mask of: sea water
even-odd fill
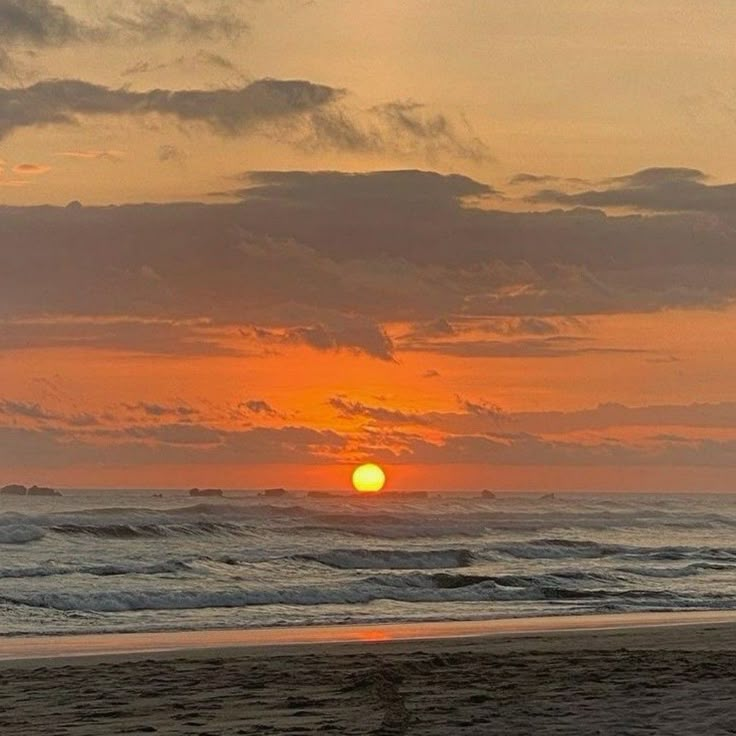
[[[540,615],[736,608],[736,495],[702,495],[556,494],[553,498],[531,493],[482,498],[478,493],[428,493],[426,498],[399,494],[311,496],[296,491],[274,500],[243,491],[200,502],[181,491],[65,491],[63,497],[0,497],[0,635],[177,630],[395,621],[461,620]]]

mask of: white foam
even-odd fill
[[[25,544],[42,539],[45,535],[44,530],[34,525],[28,524],[6,524],[0,526],[0,544],[11,544],[18,545]]]

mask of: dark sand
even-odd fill
[[[661,734],[713,736],[736,733],[736,623],[689,625],[378,643],[353,643],[170,652],[166,654],[6,662],[0,670],[0,735],[5,736],[106,736],[114,734],[164,734],[168,736],[228,736],[236,734],[401,734],[431,735]]]

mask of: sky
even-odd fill
[[[731,0],[556,1],[402,0],[131,0],[0,0],[0,481],[73,487],[344,488],[356,463],[374,461],[386,468],[389,489],[450,489],[731,491],[736,487],[736,118],[735,11]]]

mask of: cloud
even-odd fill
[[[373,107],[371,112],[379,118],[387,130],[382,135],[383,139],[390,138],[398,149],[406,147],[410,149],[417,145],[423,146],[426,157],[431,161],[445,154],[449,154],[456,158],[479,162],[486,162],[492,159],[487,144],[475,135],[466,122],[465,131],[460,132],[455,124],[444,114],[429,112],[424,104],[410,101],[394,101]]]
[[[240,69],[229,59],[222,55],[217,53],[200,50],[195,56],[197,63],[202,63],[228,71],[236,73],[240,73]]]
[[[0,38],[3,42],[24,43],[36,46],[57,46],[82,40],[91,33],[91,29],[69,14],[64,7],[49,0],[0,0]]]
[[[0,0],[0,38],[4,43],[23,44],[39,48],[59,46],[85,42],[94,43],[106,41],[151,41],[169,37],[185,40],[211,40],[220,38],[233,41],[247,31],[248,25],[234,13],[228,12],[198,14],[188,9],[185,3],[168,0],[148,0],[128,3],[126,11],[108,14],[96,23],[86,22],[72,15],[61,5],[48,0]]]
[[[14,166],[12,169],[12,173],[19,175],[37,175],[46,173],[50,171],[51,167],[47,165],[36,164],[32,163],[22,163]]]
[[[170,416],[177,417],[181,419],[189,418],[194,416],[198,413],[196,409],[184,404],[176,405],[167,405],[154,402],[140,402],[136,404],[124,404],[123,406],[127,409],[134,412],[141,412],[146,416],[158,418]]]
[[[439,318],[429,322],[415,324],[412,327],[411,332],[406,335],[402,336],[402,340],[427,339],[452,336],[457,334],[455,327],[447,320],[443,318]]]
[[[519,173],[510,178],[507,182],[511,185],[529,185],[549,183],[555,183],[555,182],[579,185],[585,184],[590,185],[590,181],[582,178],[574,177],[561,177],[553,175],[545,174]]]
[[[181,161],[185,158],[185,154],[177,146],[169,144],[166,144],[159,146],[157,154],[159,161],[164,162]]]
[[[194,445],[199,446],[218,445],[222,440],[222,433],[204,425],[175,423],[177,424],[161,424],[142,426],[135,426],[127,427],[120,431],[114,430],[112,434],[124,435],[137,440],[151,440],[164,445]]]
[[[345,349],[383,360],[390,361],[394,359],[393,350],[393,343],[382,327],[365,318],[341,315],[340,313],[331,315],[331,324],[317,324],[305,326],[297,326],[278,331],[272,330],[256,329],[252,332],[258,339],[274,344],[303,344],[319,351],[337,351]]]
[[[14,76],[17,72],[15,63],[8,52],[0,47],[0,75],[7,76]]]
[[[406,412],[390,408],[370,406],[358,401],[351,401],[343,396],[335,396],[328,399],[328,404],[337,411],[341,417],[362,417],[395,425],[410,424],[414,425],[426,423],[424,419],[420,414]]]
[[[506,415],[502,408],[493,404],[472,402],[458,397],[461,408],[468,414],[472,416],[490,419],[497,422],[505,418]]]
[[[92,414],[85,412],[73,414],[67,414],[50,411],[37,403],[18,400],[2,399],[0,403],[0,414],[13,419],[14,425],[17,425],[18,421],[47,428],[52,424],[69,427],[86,428],[99,425],[99,420]]]
[[[493,187],[459,174],[444,175],[431,171],[409,170],[395,170],[352,173],[335,171],[258,171],[246,172],[239,177],[248,186],[232,190],[228,194],[247,200],[268,200],[304,206],[323,206],[331,202],[335,210],[349,203],[362,207],[390,208],[411,205],[452,209],[458,207],[461,200],[467,197],[488,197],[496,193]]]
[[[305,148],[314,149],[328,148],[357,153],[382,153],[387,151],[402,157],[414,157],[418,155],[433,163],[445,157],[476,162],[486,162],[492,159],[487,144],[474,133],[466,121],[460,126],[452,122],[448,116],[442,113],[429,111],[425,105],[411,101],[392,101],[363,110],[356,110],[344,106],[315,114],[312,127],[301,143]]]
[[[402,347],[423,346],[433,343],[440,344],[448,340],[459,345],[464,342],[468,342],[468,336],[475,336],[477,342],[488,342],[484,339],[477,341],[478,334],[488,333],[508,337],[524,336],[545,337],[560,335],[563,328],[571,328],[580,329],[581,325],[578,319],[555,319],[535,317],[507,318],[472,318],[456,314],[452,323],[443,318],[423,323],[415,323],[409,332],[399,337],[399,343]]]
[[[455,464],[521,466],[537,465],[558,466],[606,466],[667,464],[667,460],[660,455],[642,448],[611,442],[586,443],[545,440],[533,436],[499,437],[469,434],[465,435],[452,435],[436,441],[410,436],[405,439],[401,448],[393,453],[393,462],[425,464]],[[735,458],[732,448],[730,454],[732,463]]]
[[[574,336],[553,336],[555,337],[505,340],[468,339],[452,340],[414,340],[402,341],[399,345],[401,350],[436,353],[466,358],[552,358],[593,353],[647,353],[645,349],[631,348],[612,348],[595,344],[592,340]]]
[[[286,334],[287,340],[306,344],[318,350],[337,350],[346,348],[361,352],[383,360],[393,360],[393,346],[391,340],[381,328],[376,325],[364,320],[351,320],[350,324],[341,327],[333,328],[317,325],[292,328]]]
[[[0,462],[6,467],[70,467],[81,464],[107,465],[315,463],[343,461],[347,454],[368,452],[377,459],[400,463],[548,466],[673,467],[736,467],[736,440],[722,434],[736,422],[736,403],[634,406],[603,404],[589,409],[566,412],[506,412],[489,401],[472,401],[458,396],[458,411],[413,412],[381,403],[374,406],[342,395],[329,397],[328,404],[342,417],[365,421],[362,427],[343,433],[300,426],[252,427],[236,430],[213,423],[187,404],[144,402],[122,406],[129,414],[121,418],[105,414],[103,422],[91,413],[62,414],[34,402],[12,399],[0,399]],[[251,399],[252,414],[273,421],[273,407],[262,399]],[[625,427],[651,428],[650,432],[624,433],[624,438],[613,436]]]
[[[248,24],[231,11],[206,14],[197,14],[188,9],[185,3],[166,0],[150,1],[136,3],[132,12],[110,14],[104,21],[105,33],[111,36],[119,34],[126,38],[136,38],[144,40],[155,40],[172,36],[184,40],[203,39],[210,40],[222,38],[231,42],[243,35],[248,29]]]
[[[0,400],[0,413],[8,416],[12,416],[38,420],[44,420],[53,419],[58,416],[48,412],[36,403],[30,403],[21,401],[5,400]]]
[[[589,430],[599,430],[614,427],[625,427],[648,426],[659,429],[665,426],[699,428],[732,428],[736,422],[736,402],[721,402],[717,403],[705,403],[629,406],[617,403],[605,403],[593,408],[566,412],[552,411],[530,412],[520,412],[509,415],[510,426],[529,432],[546,433],[565,433]]]
[[[431,322],[415,324],[409,332],[396,339],[397,347],[401,350],[442,353],[464,357],[559,357],[590,352],[609,351],[604,347],[598,346],[591,338],[560,334],[563,328],[580,330],[581,322],[572,318],[556,319],[533,317],[505,318],[484,318],[456,315],[453,324],[442,318]],[[490,340],[486,337],[488,333],[514,339]]]
[[[152,73],[159,72],[165,69],[176,68],[191,71],[207,66],[219,70],[241,75],[241,71],[232,61],[220,54],[200,49],[194,54],[181,55],[169,61],[160,62],[148,61],[139,61],[123,70],[123,76],[135,76]]]
[[[136,92],[125,89],[114,89],[78,80],[40,81],[30,87],[0,88],[0,140],[22,128],[48,125],[77,124],[82,117],[105,115],[127,115],[138,116],[155,114],[174,118],[181,123],[203,123],[220,135],[232,136],[255,132],[259,126],[305,115],[340,98],[343,91],[305,81],[261,79],[240,88],[205,90],[153,90],[146,92]]]
[[[487,320],[478,328],[484,331],[506,336],[527,335],[543,336],[558,335],[561,330],[561,325],[560,321],[547,318],[533,317],[525,317],[521,318],[500,320]]]
[[[410,170],[361,173],[329,172],[258,172],[238,178],[235,203],[144,204],[115,207],[0,207],[4,265],[0,273],[0,345],[5,350],[54,345],[165,351],[176,354],[240,354],[248,343],[226,339],[223,330],[255,325],[265,331],[256,339],[277,347],[300,343],[321,350],[354,349],[388,361],[403,349],[471,356],[556,356],[609,350],[584,333],[572,317],[678,308],[728,306],[736,297],[736,218],[725,212],[715,222],[698,214],[608,215],[599,211],[503,212],[487,209],[483,200],[493,187],[463,176]],[[415,325],[413,338],[390,325]]]
[[[261,414],[267,416],[278,416],[278,412],[266,401],[259,399],[253,399],[242,402],[239,407],[244,409],[253,414]]]
[[[127,88],[112,88],[76,79],[50,79],[25,87],[0,87],[0,141],[19,129],[51,125],[79,125],[85,118],[99,116],[161,116],[175,119],[181,125],[204,124],[220,136],[238,136],[257,133],[270,136],[279,142],[316,151],[326,149],[371,154],[388,152],[414,158],[418,156],[431,161],[441,154],[462,159],[482,157],[480,141],[463,142],[443,115],[411,122],[418,106],[413,104],[407,109],[397,103],[382,107],[381,119],[393,121],[388,126],[376,127],[369,122],[376,111],[351,110],[345,103],[346,90],[302,80],[260,79],[245,85],[212,89],[196,89],[133,91]],[[127,70],[130,74],[156,70],[166,66],[142,62]],[[226,67],[227,59],[207,54],[206,63]],[[501,196],[487,185],[477,187],[479,196]],[[197,57],[179,57],[176,63],[195,58],[197,67],[202,63]]]
[[[567,411],[507,411],[493,402],[468,400],[457,396],[459,411],[436,411],[410,412],[388,405],[373,406],[342,396],[329,398],[329,404],[344,416],[360,417],[387,424],[406,424],[430,428],[446,434],[471,435],[491,435],[508,439],[515,437],[567,435],[579,433],[612,432],[617,429],[648,428],[660,435],[665,427],[677,428],[680,433],[686,430],[701,430],[708,432],[730,429],[736,424],[736,402],[646,405],[632,406],[616,403],[603,403],[591,408]]]
[[[116,162],[122,159],[125,155],[123,151],[112,149],[98,150],[100,149],[88,149],[84,150],[71,150],[59,152],[55,155],[72,159],[89,160],[104,160]]]
[[[219,356],[239,356],[247,354],[223,343],[221,331],[208,329],[206,325],[162,320],[144,320],[129,318],[96,319],[92,318],[61,318],[55,319],[0,320],[0,352],[44,348],[93,349],[155,355]]]
[[[346,449],[357,447],[347,437],[333,431],[323,431],[297,426],[274,428],[260,427],[239,431],[220,430],[205,425],[170,424],[144,427],[124,427],[118,430],[83,431],[58,429],[49,427],[34,429],[0,426],[0,463],[6,467],[60,468],[93,463],[95,467],[136,465],[271,464],[334,463],[344,456]],[[736,440],[670,438],[664,437],[641,444],[602,440],[590,442],[553,440],[521,434],[511,436],[470,434],[449,435],[432,441],[414,434],[396,431],[382,437],[366,435],[364,447],[371,443],[372,456],[381,461],[424,464],[467,464],[492,466],[627,467],[736,467]]]
[[[555,189],[544,189],[528,197],[528,201],[539,203],[552,203],[570,206],[576,206],[632,208],[645,211],[668,212],[717,212],[732,213],[736,205],[736,184],[708,185],[706,175],[700,170],[688,168],[655,167],[642,170],[628,175],[607,180],[603,188],[571,193]]]
[[[90,464],[97,468],[139,465],[250,464],[315,464],[331,460],[345,448],[346,440],[335,432],[315,430],[307,427],[291,426],[276,428],[260,427],[239,431],[222,430],[203,425],[174,423],[154,426],[135,426],[85,431],[47,427],[33,429],[0,425],[0,462],[4,467],[61,468]]]
[[[533,436],[521,436],[509,438],[497,438],[475,435],[453,435],[437,442],[431,442],[418,438],[410,438],[395,459],[400,462],[430,464],[459,464],[578,467],[663,467],[668,468],[688,466],[705,467],[736,467],[736,440],[695,439],[684,443],[681,439],[642,444],[604,440],[592,442],[548,440]]]
[[[552,175],[538,175],[527,173],[520,173],[510,178],[508,183],[512,185],[521,184],[537,184],[560,181],[560,178]]]

